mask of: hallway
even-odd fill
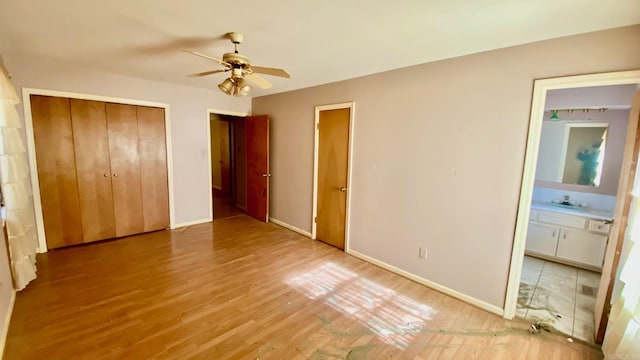
[[[232,217],[244,214],[241,209],[236,207],[231,196],[227,194],[225,194],[219,190],[214,188],[213,191],[213,218],[214,220]]]

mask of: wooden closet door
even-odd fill
[[[139,158],[138,139],[137,112],[136,106],[130,105],[106,103],[106,111],[110,160],[116,237],[124,236],[144,232],[144,226],[141,189],[140,164]]]
[[[100,102],[75,99],[71,99],[71,116],[73,132],[77,174],[84,242],[88,242],[112,238],[116,236],[109,155],[109,144],[108,139],[105,102]]]
[[[31,102],[32,117],[41,201],[47,245],[49,249],[83,243],[83,238],[80,205],[78,192],[69,99],[53,97],[31,95]]]
[[[138,114],[138,131],[141,181],[142,185],[142,196],[144,227],[144,232],[169,228],[168,180],[167,175],[167,161],[165,131],[165,118],[164,109],[138,106],[137,110]]]

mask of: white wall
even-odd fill
[[[220,92],[213,83],[211,90],[194,88],[105,73],[100,73],[85,69],[68,67],[63,64],[36,59],[5,57],[5,65],[18,92],[25,87],[64,91],[165,103],[170,105],[173,172],[174,181],[175,217],[176,224],[209,219],[209,172],[207,135],[209,131],[209,119],[207,108],[239,112],[250,112],[250,99],[230,97]]]
[[[504,304],[522,175],[534,79],[640,68],[640,47],[631,44],[640,44],[640,25],[530,44],[440,61],[301,90],[252,99],[252,113],[270,115],[272,120],[271,157],[271,216],[309,232],[311,228],[313,168],[314,106],[351,101],[356,101],[355,114],[350,241],[353,250],[501,309]],[[428,247],[428,259],[422,261],[418,256],[418,246]]]

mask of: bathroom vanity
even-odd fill
[[[595,271],[601,271],[613,215],[607,211],[592,209],[577,209],[565,208],[552,204],[534,201],[531,208],[525,249],[526,254]]]

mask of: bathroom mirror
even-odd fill
[[[599,122],[573,122],[548,120],[543,122],[536,176],[536,180],[598,187],[600,183],[605,156],[605,149],[609,123]]]

